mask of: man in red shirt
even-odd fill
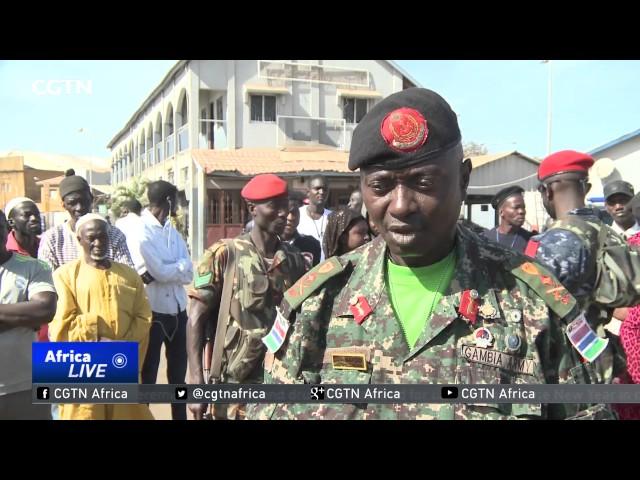
[[[11,200],[6,204],[5,209],[9,225],[11,229],[7,241],[7,249],[36,259],[39,245],[39,236],[42,232],[41,218],[39,210],[34,201],[26,197],[19,197]]]
[[[6,247],[8,251],[17,253],[26,256],[37,258],[37,254],[40,240],[39,236],[42,232],[41,216],[38,208],[34,201],[27,197],[17,197],[6,203],[5,210],[9,225],[11,229],[7,238]],[[38,332],[38,341],[48,341],[48,323],[43,324]]]

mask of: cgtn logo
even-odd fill
[[[64,80],[50,79],[48,80],[41,79],[33,81],[32,85],[32,92],[40,96],[48,95],[53,96],[59,96],[63,94],[68,95],[92,95],[93,88],[93,84],[91,80]]]
[[[39,343],[32,343],[32,383],[138,383],[138,344],[134,342],[59,342]]]

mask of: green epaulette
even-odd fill
[[[346,266],[339,261],[337,257],[331,257],[318,265],[304,275],[290,288],[285,292],[283,302],[283,315],[288,316],[288,314],[298,308],[308,297],[328,280],[344,271]]]
[[[549,308],[561,318],[567,316],[576,306],[576,300],[554,276],[540,264],[528,261],[530,262],[523,262],[511,270],[511,273],[525,283],[540,297],[546,302]]]

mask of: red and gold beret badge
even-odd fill
[[[427,122],[420,112],[414,109],[405,107],[397,109],[389,113],[383,120],[381,124],[381,134],[385,142],[392,148],[401,152],[413,152],[422,146],[426,141],[428,134]]]

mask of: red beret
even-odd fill
[[[552,175],[565,172],[581,172],[588,173],[589,168],[594,164],[594,160],[590,155],[571,150],[565,150],[551,154],[542,161],[538,169],[538,179],[543,180]]]
[[[287,193],[287,182],[273,174],[262,174],[254,177],[247,183],[241,191],[241,194],[244,199],[251,201],[260,201],[283,195]]]

